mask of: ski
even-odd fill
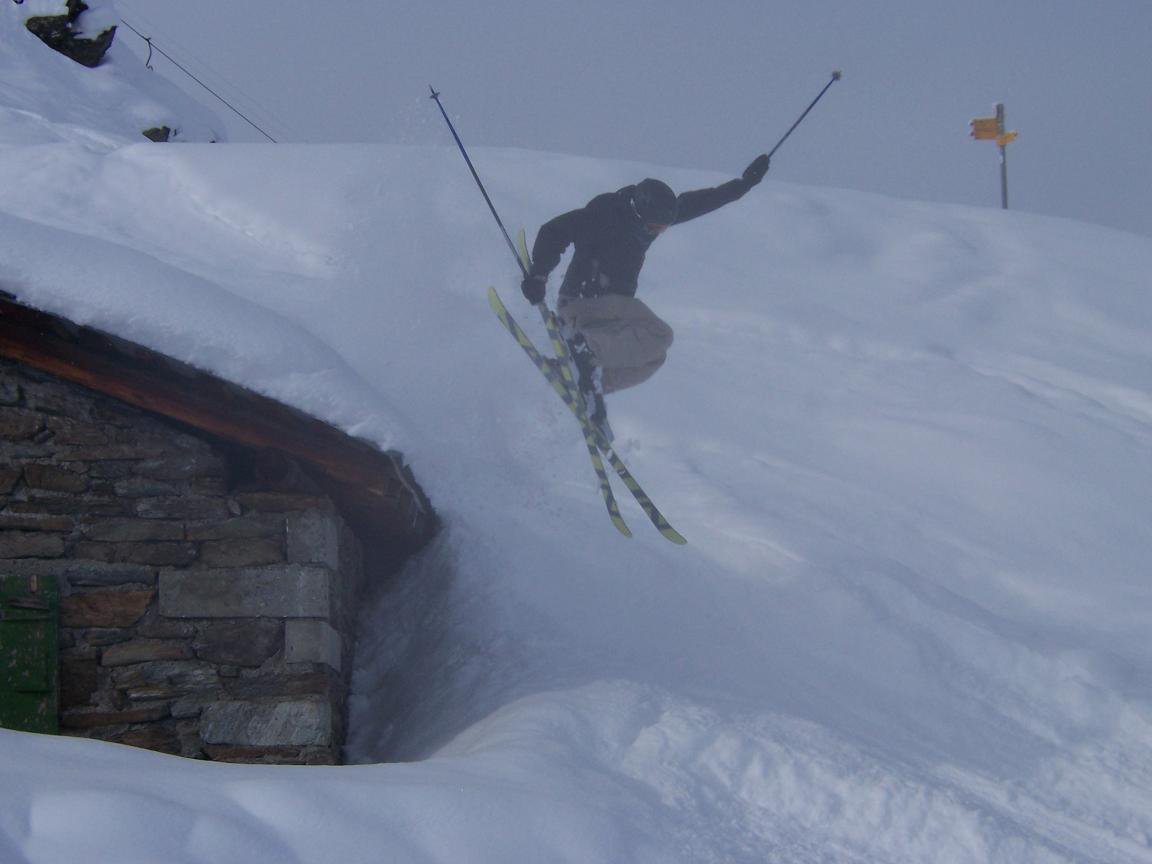
[[[545,323],[557,355],[556,359],[545,358],[507,310],[494,288],[489,288],[489,304],[497,316],[525,351],[579,421],[611,516],[616,527],[627,536],[632,535],[621,517],[600,456],[602,452],[658,531],[671,542],[681,545],[687,544],[687,540],[672,527],[644,491],[612,446],[588,419],[569,364],[567,347],[553,313],[541,304]]]
[[[597,445],[658,531],[667,539],[679,545],[687,544],[687,540],[674,529],[644,491],[604,435],[597,434]],[[540,307],[542,317],[551,341],[565,385],[570,392],[570,398],[564,398],[567,405],[580,417],[573,406],[573,402],[580,404],[581,400],[572,370],[572,363],[566,340],[562,336],[560,324],[552,310],[542,303]],[[527,245],[525,228],[521,227],[517,233],[516,250],[524,273],[530,272],[531,260]]]
[[[621,515],[602,460],[596,439],[596,432],[584,413],[582,404],[578,403],[579,395],[567,385],[562,375],[557,369],[560,363],[545,358],[507,310],[494,287],[490,287],[488,293],[490,307],[560,396],[581,422],[585,441],[592,464],[597,476],[601,493],[613,524],[623,536],[631,537],[632,533]]]
[[[686,539],[670,525],[645,492],[615,451],[611,443],[603,433],[593,427],[598,448],[602,451],[652,523],[663,536],[672,542],[682,545],[687,543]],[[553,312],[541,304],[545,325],[560,363],[560,369],[567,377],[566,383],[579,400],[578,390],[572,377],[568,346],[561,333],[559,324]]]

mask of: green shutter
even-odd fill
[[[17,576],[0,574],[0,728],[55,734],[58,730],[57,664],[58,592],[55,577]]]

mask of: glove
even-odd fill
[[[750,188],[756,185],[763,179],[769,168],[769,158],[767,154],[762,154],[752,161],[743,172],[743,179]]]
[[[529,274],[522,279],[521,289],[524,296],[532,305],[536,305],[544,300],[546,292],[546,276]]]

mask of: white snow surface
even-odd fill
[[[303,768],[206,764],[98,742],[0,731],[0,862],[241,862],[1152,862],[1152,648],[1149,644],[1152,458],[1152,240],[1072,222],[765,182],[740,202],[665,234],[651,250],[640,293],[677,331],[667,367],[644,386],[608,397],[621,455],[690,545],[669,545],[616,483],[634,539],[618,536],[606,517],[577,425],[487,308],[485,287],[496,283],[512,311],[544,345],[539,320],[518,296],[515,265],[456,150],[361,146],[137,145],[137,75],[72,68],[14,25],[20,7],[4,4],[0,27],[0,286],[25,302],[128,337],[299,407],[406,456],[445,523],[435,542],[365,603],[352,703],[349,767]],[[532,226],[595,195],[652,174],[686,190],[727,177],[523,151],[478,149],[473,155],[507,223]]]

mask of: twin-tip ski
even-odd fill
[[[510,315],[494,288],[490,287],[488,292],[489,304],[498,317],[580,421],[590,458],[598,479],[600,490],[610,517],[616,528],[624,535],[630,537],[632,533],[621,515],[599,452],[595,431],[583,410],[578,393],[569,388],[558,369],[563,364],[544,358],[524,331]]]
[[[608,458],[610,463],[656,528],[670,541],[682,545],[687,543],[686,539],[670,525],[653,503],[611,446],[611,436],[597,431],[597,446]],[[567,341],[563,337],[560,324],[555,314],[544,302],[539,307],[543,321],[553,346],[560,372],[571,397],[564,400],[579,420],[580,415],[572,405],[583,407],[583,399],[579,392],[573,371],[574,365]],[[516,251],[524,273],[531,271],[531,257],[528,250],[525,229],[520,227],[516,240]]]
[[[553,313],[542,303],[541,309],[557,358],[551,359],[543,356],[525,332],[511,316],[494,288],[489,288],[488,295],[490,305],[494,312],[581,424],[589,454],[600,484],[601,492],[613,523],[624,536],[631,536],[631,532],[621,516],[600,455],[602,452],[651,521],[664,537],[670,541],[682,545],[688,541],[666,521],[607,440],[588,418],[570,366],[567,345],[560,333],[559,325]]]

